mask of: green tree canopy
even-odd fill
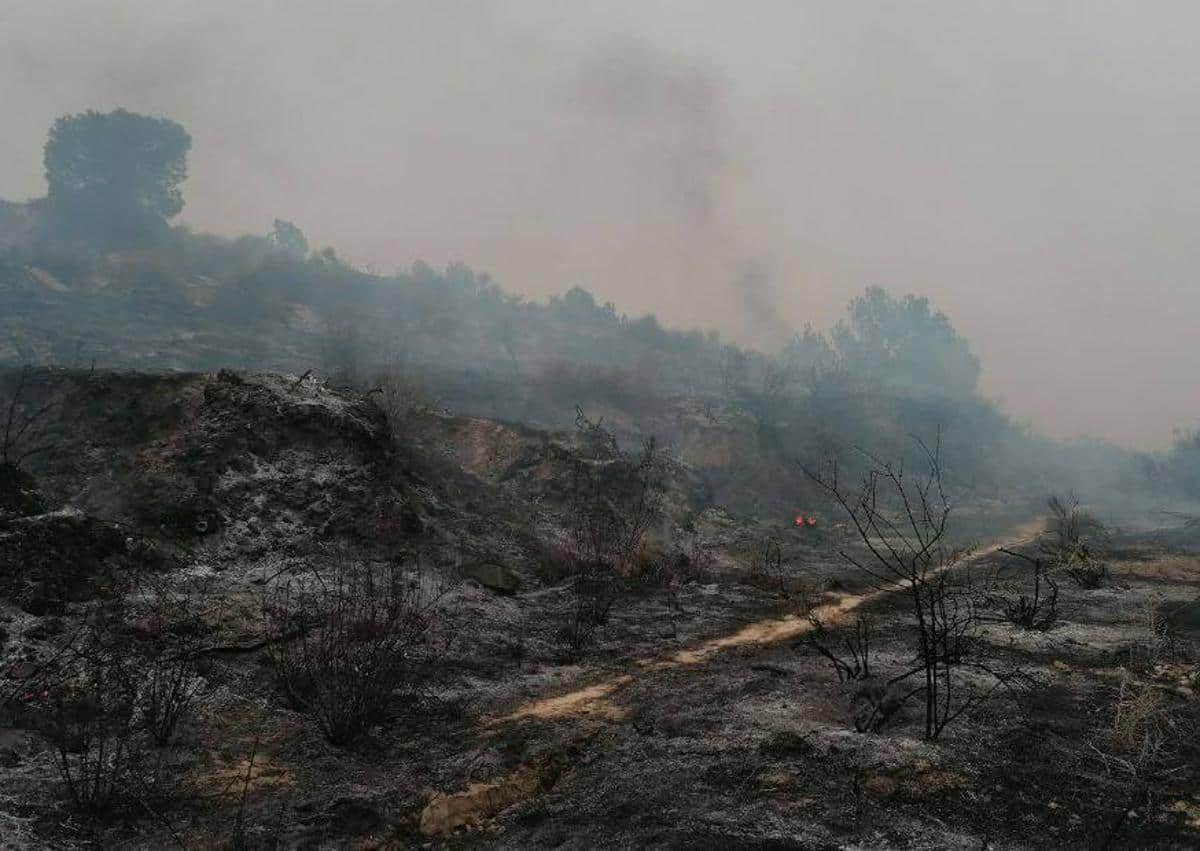
[[[57,225],[66,230],[63,235],[106,242],[134,242],[152,238],[165,230],[166,220],[178,214],[185,204],[180,186],[187,176],[187,155],[192,141],[182,125],[168,119],[143,116],[120,109],[109,113],[89,112],[61,117],[52,126],[43,152],[49,203]]]
[[[308,242],[301,229],[292,222],[283,219],[275,218],[273,225],[273,230],[268,238],[277,247],[290,256],[299,259],[305,258],[308,253]]]
[[[945,314],[932,308],[928,299],[909,295],[896,299],[880,287],[871,287],[850,302],[848,321],[839,322],[832,334],[832,342],[840,360],[850,373],[895,389],[912,390],[958,396],[974,393],[980,372],[980,364],[966,340],[955,331]]]

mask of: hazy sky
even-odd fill
[[[182,121],[195,138],[183,221],[219,233],[266,232],[276,215],[296,221],[317,245],[330,244],[354,262],[387,272],[420,257],[437,266],[456,259],[490,272],[508,289],[538,297],[579,283],[630,313],[653,311],[674,326],[715,325],[739,340],[770,346],[790,327],[833,322],[851,296],[871,284],[930,296],[970,340],[984,362],[984,387],[1014,414],[1057,436],[1091,433],[1150,448],[1167,443],[1172,427],[1200,422],[1200,5],[1193,2],[783,2],[515,0],[494,3],[212,0],[0,0],[0,198],[42,194],[41,149],[47,127],[59,114],[121,106]]]

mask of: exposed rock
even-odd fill
[[[521,583],[520,577],[512,570],[500,564],[492,562],[466,564],[459,569],[465,577],[474,580],[483,586],[504,594],[512,594],[519,590]]]
[[[89,598],[99,582],[112,577],[115,566],[114,558],[126,554],[126,536],[117,528],[72,509],[11,520],[0,532],[0,591],[23,604],[23,608],[35,614],[58,612],[64,602]]]
[[[344,797],[331,802],[320,814],[318,819],[339,835],[348,836],[359,836],[377,831],[386,826],[386,821],[375,805],[368,800],[357,797]]]
[[[808,736],[793,730],[782,730],[773,734],[760,744],[759,751],[765,756],[778,759],[801,758],[810,758],[814,753],[814,747]]]
[[[0,465],[0,523],[10,519],[42,513],[45,509],[45,503],[33,477],[13,464],[4,463]]]
[[[35,661],[24,657],[10,664],[5,672],[6,678],[12,680],[24,680],[33,676],[40,669]]]
[[[57,617],[44,617],[32,626],[25,630],[24,637],[35,641],[42,641],[62,633],[64,629],[63,621]]]
[[[556,783],[566,766],[567,759],[564,753],[552,753],[525,764],[506,775],[493,781],[471,784],[464,792],[448,795],[433,793],[421,814],[419,825],[422,833],[427,836],[446,835],[466,826],[478,826],[498,815],[508,808],[539,794]]]

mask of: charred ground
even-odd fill
[[[1031,630],[1011,621],[1014,601],[1031,593],[1035,558],[1047,557],[1040,516],[996,513],[985,501],[962,506],[990,520],[967,528],[980,546],[951,565],[979,612],[972,634],[979,659],[1022,675],[1019,689],[981,703],[927,742],[916,702],[892,707],[879,729],[856,731],[857,711],[910,663],[915,632],[905,594],[879,588],[838,554],[866,552],[797,467],[793,500],[819,516],[817,528],[798,528],[779,510],[733,511],[721,506],[721,460],[711,453],[620,444],[583,414],[576,429],[559,432],[421,407],[389,408],[381,393],[340,390],[312,377],[225,372],[166,375],[37,369],[6,377],[21,393],[22,446],[40,450],[5,469],[0,524],[3,698],[3,830],[15,846],[195,847],[622,846],[804,847],[1193,845],[1200,836],[1196,741],[1197,539],[1189,526],[1112,533],[1103,545],[1104,579],[1081,588],[1055,562],[1055,616]],[[362,682],[366,671],[386,686],[356,734],[334,745],[322,720],[323,697]],[[823,613],[823,645],[841,657],[859,616],[872,624],[871,677],[855,678],[833,667],[815,644],[812,611]],[[355,653],[382,636],[403,669]],[[337,576],[375,581],[370,595],[342,595]],[[374,624],[339,645],[333,623]],[[733,427],[708,439],[749,452]],[[990,688],[985,676],[955,680],[971,695]],[[96,737],[122,749],[98,760]],[[586,549],[596,529],[619,531]]]

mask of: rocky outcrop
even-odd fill
[[[61,613],[70,602],[88,599],[116,580],[123,572],[145,568],[159,561],[153,548],[140,543],[112,524],[90,517],[75,509],[68,508],[59,511],[14,519],[0,527],[0,595],[15,602],[25,611],[37,615]]]
[[[512,570],[498,563],[487,563],[473,563],[464,565],[459,569],[463,576],[473,580],[485,587],[503,594],[514,594],[520,589],[521,583],[520,577]]]
[[[44,498],[38,490],[36,482],[32,476],[11,463],[0,463],[0,524],[13,519],[40,513],[45,509]]]
[[[296,377],[237,373],[151,375],[40,370],[30,374],[28,404],[40,406],[45,398],[58,400],[39,437],[55,449],[29,463],[45,495],[39,496],[28,473],[0,474],[0,516],[38,513],[48,504],[74,506],[86,515],[120,523],[136,532],[189,546],[201,541],[211,543],[219,561],[252,560],[270,553],[298,554],[327,539],[348,535],[387,546],[401,542],[422,526],[419,512],[408,495],[386,417],[369,398]]]

